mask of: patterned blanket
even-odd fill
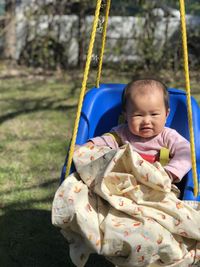
[[[58,189],[55,195],[52,208],[52,223],[60,228],[70,247],[70,256],[74,264],[79,267],[83,267],[91,253],[97,253],[105,256],[109,261],[118,266],[130,267],[141,266],[189,266],[198,265],[200,261],[200,211],[194,209],[187,203],[178,199],[179,190],[172,183],[166,172],[158,162],[151,164],[142,159],[140,155],[132,150],[129,143],[116,150],[112,150],[107,147],[80,147],[74,154],[74,163],[77,171],[71,174]]]

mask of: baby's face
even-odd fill
[[[166,108],[164,103],[164,99],[163,92],[160,88],[150,86],[146,86],[150,88],[145,88],[145,90],[134,90],[131,94],[130,98],[127,102],[126,111],[125,115],[130,131],[134,134],[141,137],[146,138],[150,138],[159,134],[163,129],[169,112]]]

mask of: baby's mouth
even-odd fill
[[[152,128],[150,127],[143,127],[142,126],[141,131],[145,131],[152,130]]]

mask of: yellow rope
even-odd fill
[[[192,109],[191,102],[190,87],[189,68],[188,59],[187,40],[186,24],[185,19],[185,5],[184,0],[179,0],[180,4],[181,25],[182,35],[182,41],[184,58],[184,62],[185,80],[186,86],[187,100],[188,120],[189,125],[190,141],[191,151],[192,171],[193,175],[194,191],[194,196],[197,197],[198,193],[198,181],[196,169],[196,156],[195,152],[194,135],[192,120]]]
[[[82,84],[79,100],[78,104],[76,117],[74,127],[71,143],[70,147],[66,169],[65,178],[69,175],[70,170],[72,162],[74,151],[75,144],[78,130],[79,120],[80,122],[80,117],[82,106],[83,101],[86,89],[88,77],[91,61],[94,44],[98,22],[100,12],[101,4],[101,0],[97,0],[95,14],[92,29],[90,40],[87,57],[85,67]]]
[[[105,48],[106,39],[107,27],[108,23],[109,13],[111,2],[111,0],[107,0],[105,14],[105,19],[103,28],[102,39],[101,49],[99,59],[98,69],[97,73],[96,84],[96,88],[99,88],[100,79],[102,70],[103,57]]]

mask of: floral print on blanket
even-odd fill
[[[70,246],[70,255],[74,264],[79,267],[83,267],[91,253],[97,253],[103,255],[114,264],[121,267],[146,266],[189,266],[198,264],[200,260],[200,212],[196,210],[177,198],[177,190],[162,167],[158,162],[151,164],[141,158],[139,154],[133,151],[131,145],[127,144],[118,149],[112,150],[107,147],[80,147],[74,154],[74,162],[77,172],[70,175],[58,189],[55,195],[52,208],[52,223],[61,228],[61,232],[68,241]]]

